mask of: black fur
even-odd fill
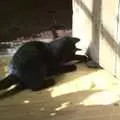
[[[50,49],[56,58],[58,60],[59,64],[64,64],[64,63],[69,61],[73,59],[74,58],[76,49],[75,44],[81,40],[77,38],[66,37],[68,36],[60,38],[59,38],[54,41],[53,41],[49,44],[50,48]]]
[[[3,80],[9,80],[13,81],[22,85],[26,88],[33,89],[31,90],[36,90],[40,89],[44,87],[46,82],[46,77],[53,75],[57,73],[61,72],[62,69],[66,69],[68,67],[64,64],[72,60],[76,59],[75,54],[76,48],[74,44],[80,40],[78,38],[68,37],[64,37],[62,38],[56,39],[55,41],[48,43],[41,42],[35,41],[26,43],[20,47],[13,57],[11,63],[10,71],[10,75],[6,78]],[[76,69],[75,68],[75,66],[72,66],[72,68],[70,66],[69,69]],[[84,57],[80,57],[80,59],[84,58],[85,59],[87,58],[83,56]],[[1,83],[4,81],[1,81],[0,84],[1,87],[2,85]],[[79,59],[78,57],[77,59]],[[11,81],[10,83],[12,83]],[[8,85],[7,86],[8,88]]]
[[[47,74],[47,67],[48,65],[53,63],[52,54],[47,48],[48,44],[46,43],[34,41],[33,42],[29,42],[23,45],[16,53],[13,57],[11,64],[12,66],[13,71],[12,74],[16,75],[19,79],[21,84],[25,86],[27,88],[34,90],[41,89],[44,85],[44,78]]]
[[[58,38],[54,41],[52,41],[49,45],[50,52],[51,50],[53,54],[56,59],[56,61],[57,61],[59,65],[63,65],[68,62],[73,60],[86,61],[88,60],[86,59],[88,59],[86,55],[77,55],[74,53],[78,50],[82,50],[77,48],[76,48],[75,44],[81,40],[78,38],[73,37],[65,36],[66,37]]]

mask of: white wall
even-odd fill
[[[116,45],[117,37],[117,31],[116,33],[117,27],[117,7],[118,5],[117,0],[73,0],[73,36],[78,37],[82,39],[82,43],[78,46],[80,47],[82,46],[83,48],[90,47],[89,51],[92,58],[92,59],[98,63],[104,68],[109,71],[113,74],[114,74],[119,70],[116,70],[116,53],[117,43]]]

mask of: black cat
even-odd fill
[[[51,50],[54,56],[58,61],[59,64],[63,64],[69,61],[76,60],[85,61],[87,60],[87,56],[85,55],[77,55],[74,53],[78,50],[82,50],[80,48],[76,48],[75,44],[81,40],[78,38],[67,36],[59,38],[58,38],[50,43],[49,42],[49,46],[50,52]]]
[[[8,87],[12,85],[13,84],[17,83],[25,87],[26,88],[33,90],[38,90],[44,87],[46,82],[47,77],[55,74],[60,72],[63,69],[68,68],[72,68],[67,66],[65,64],[68,62],[76,59],[76,55],[75,54],[76,50],[75,44],[81,39],[70,37],[63,37],[56,39],[56,40],[49,43],[34,41],[26,43],[20,47],[14,55],[13,57],[9,68],[10,68],[10,75],[0,82],[0,89],[3,89]],[[81,56],[83,57],[77,58],[77,59],[82,60],[86,60],[86,56]],[[73,68],[72,69],[75,69],[75,65]],[[4,84],[7,83],[6,85]]]

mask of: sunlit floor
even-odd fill
[[[84,64],[82,63],[77,66],[77,70],[76,71],[64,74],[55,78],[57,82],[56,85],[50,88],[37,92],[32,92],[28,90],[22,91],[17,94],[13,96],[6,96],[0,100],[0,120],[14,120],[18,119],[27,120],[81,120],[119,120],[120,118],[120,108],[119,104],[120,98],[120,84],[119,80],[115,79],[111,74],[106,71],[102,69],[95,69],[89,68]]]

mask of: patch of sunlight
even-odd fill
[[[82,75],[79,77],[75,79],[74,79],[71,81],[61,84],[57,86],[55,86],[52,88],[51,88],[50,92],[51,90],[51,96],[54,97],[59,96],[70,93],[81,91],[85,91],[85,90],[89,91],[96,90],[107,90],[112,89],[118,86],[119,89],[120,87],[120,83],[118,83],[118,80],[117,80],[110,74],[106,71],[104,70],[98,70],[98,71],[90,73],[90,74],[82,76]],[[115,82],[116,84],[116,85],[114,84]],[[65,79],[67,79],[66,77]]]
[[[104,91],[95,93],[91,95],[84,100],[79,103],[86,106],[93,105],[108,105],[118,102],[120,99],[120,92],[118,93],[117,91],[107,90],[109,91]]]
[[[0,56],[1,57],[0,60],[0,77],[1,79],[7,76],[8,74],[8,67],[10,60],[10,58],[8,57]]]
[[[43,107],[39,109],[41,110],[39,111],[45,111],[45,108]]]
[[[17,84],[13,85],[8,88],[7,87],[7,91],[9,91],[15,88],[17,85],[15,85]]]
[[[26,104],[30,103],[30,101],[28,100],[24,100],[23,103]]]
[[[55,107],[55,111],[59,111],[63,109],[69,107],[67,106],[71,104],[71,102],[64,102],[66,103],[62,103],[61,106],[60,106],[56,108]]]
[[[5,77],[8,76],[9,72],[8,74],[8,66],[5,66],[4,69],[4,75]]]
[[[51,115],[49,116],[55,116],[57,114],[54,112],[49,114]]]

